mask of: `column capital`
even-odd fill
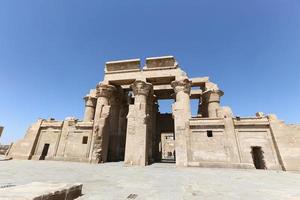
[[[211,102],[220,102],[220,98],[224,95],[224,92],[221,90],[206,90],[208,91],[204,91],[202,94],[202,96],[208,103]]]
[[[143,81],[138,80],[134,82],[131,86],[131,87],[133,91],[134,95],[143,95],[148,96],[152,89],[153,88],[152,84],[144,82],[145,81]]]
[[[115,90],[116,90],[116,87],[112,85],[99,83],[99,85],[98,83],[96,87],[97,93],[96,91],[97,97],[103,97],[110,98]]]
[[[182,79],[184,80],[174,81],[172,82],[171,85],[173,88],[176,94],[179,92],[183,91],[184,92],[188,94],[190,94],[191,88],[192,81],[191,83],[191,81],[187,79]]]
[[[96,103],[96,99],[97,101],[96,97],[91,96],[89,95],[85,96],[83,99],[85,100],[85,104],[86,106],[90,106],[94,107]]]

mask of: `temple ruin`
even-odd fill
[[[191,78],[181,69],[173,56],[147,58],[142,68],[140,59],[125,60],[108,62],[105,65],[105,74],[104,79],[84,97],[85,109],[83,120],[68,118],[62,121],[40,119],[29,128],[24,138],[13,145],[7,155],[15,159],[53,160],[76,161],[94,163],[124,161],[124,165],[138,165],[143,166],[168,159],[173,161],[178,166],[220,167],[235,168],[249,168],[283,170],[300,170],[300,125],[288,125],[277,119],[275,115],[265,115],[259,112],[253,117],[235,117],[229,107],[221,107],[220,102],[224,92],[207,77],[201,77]],[[172,113],[160,113],[158,100],[169,99],[173,100]],[[200,100],[196,116],[191,115],[190,99]]]

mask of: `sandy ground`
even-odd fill
[[[18,185],[38,181],[55,183],[60,182],[67,182],[71,183],[78,182],[83,183],[83,196],[79,199],[103,199],[107,200],[112,199],[157,199],[161,200],[168,199],[172,200],[179,199],[203,199],[207,200],[226,199],[253,199],[257,200],[264,199],[281,200],[296,199],[300,200],[300,174],[298,173],[275,171],[253,170],[221,169],[195,168],[176,168],[174,164],[165,164],[159,163],[144,167],[124,167],[122,163],[110,163],[95,165],[84,163],[61,162],[49,161],[28,161],[13,160],[9,161],[0,161],[0,187],[4,185]]]

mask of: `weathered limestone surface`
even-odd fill
[[[95,111],[97,99],[96,98],[89,95],[88,95],[84,98],[85,102],[85,106],[84,121],[90,121],[94,120]]]
[[[75,183],[79,181],[83,184],[83,195],[78,200],[126,200],[130,194],[137,194],[136,200],[142,199],[181,200],[197,200],[201,199],[214,200],[220,199],[225,200],[297,200],[300,195],[300,174],[292,172],[249,170],[220,169],[202,168],[178,168],[171,164],[167,163],[155,163],[146,167],[122,167],[124,162],[110,163],[105,163],[100,166],[93,165],[86,163],[74,163],[43,161],[12,160],[8,162],[0,162],[1,171],[6,173],[0,173],[0,187],[9,184],[18,185],[37,181],[42,182],[52,182],[57,183],[66,182]]]
[[[33,182],[32,182],[28,184],[9,187],[0,189],[0,199],[3,200],[54,200],[52,199],[59,200],[72,200],[77,198],[81,196],[82,192],[82,184],[78,184],[56,183]]]
[[[162,149],[168,141],[161,138],[162,134],[173,135],[175,147],[174,157],[177,166],[223,167],[292,170],[300,170],[300,125],[288,125],[278,119],[273,115],[265,115],[261,112],[257,112],[255,116],[247,117],[234,116],[230,107],[221,105],[221,98],[225,93],[207,77],[197,77],[191,78],[180,68],[178,63],[173,56],[146,58],[144,67],[139,59],[106,62],[104,79],[84,97],[85,107],[83,121],[68,117],[64,121],[48,120],[40,120],[29,128],[24,138],[13,145],[7,156],[15,159],[62,160],[98,163],[124,160],[126,165],[139,165],[143,166],[162,160]],[[160,100],[173,99],[172,113],[161,113],[159,108]],[[190,99],[195,99],[199,100],[197,116],[191,116]]]
[[[31,126],[27,131],[26,135],[25,135],[24,139],[20,140],[13,145],[12,148],[9,153],[8,156],[11,157],[18,159],[31,159],[34,153],[38,139],[40,132],[41,125],[43,121],[44,120],[39,120]]]
[[[293,171],[299,171],[300,169],[300,162],[299,158],[300,152],[300,125],[287,125],[283,122],[277,119],[277,117],[273,115],[268,116],[268,117],[270,124],[270,131],[273,138],[273,141],[277,151],[277,156],[279,161],[281,165],[284,170]]]
[[[102,162],[106,162],[107,160],[109,144],[109,118],[111,106],[109,105],[109,101],[112,95],[115,91],[116,87],[112,85],[107,85],[101,83],[97,85],[97,98],[98,96],[96,111],[94,121],[92,147],[90,155],[90,161],[96,163]]]
[[[172,86],[174,89],[176,97],[175,96],[176,101],[173,105],[172,107],[174,119],[175,127],[175,138],[176,163],[179,166],[187,166],[188,164],[188,154],[189,132],[189,119],[191,118],[190,101],[191,82],[187,79],[183,79],[185,80],[176,81],[172,82]]]
[[[137,81],[132,85],[132,89],[134,94],[134,105],[130,105],[129,109],[128,120],[126,141],[125,164],[132,165],[141,165],[143,166],[148,164],[148,151],[147,147],[149,143],[148,138],[148,133],[147,128],[150,124],[147,114],[147,99],[152,89],[152,85],[149,84],[142,81]]]

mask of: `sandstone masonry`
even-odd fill
[[[95,163],[118,161],[124,161],[124,165],[138,165],[143,166],[166,160],[175,162],[177,166],[221,167],[236,168],[249,168],[283,170],[300,170],[300,125],[288,125],[277,119],[275,115],[266,115],[259,113],[252,117],[235,117],[229,107],[221,107],[220,102],[224,92],[207,77],[189,78],[185,72],[181,70],[175,58],[171,56],[147,58],[145,66],[141,68],[139,59],[106,62],[104,79],[84,97],[85,109],[83,120],[68,118],[63,121],[49,120],[39,120],[29,128],[24,138],[13,145],[7,155],[15,159],[54,160],[77,161]],[[172,113],[160,113],[158,100],[173,98]],[[199,100],[198,115],[192,117],[190,102],[191,98]]]

